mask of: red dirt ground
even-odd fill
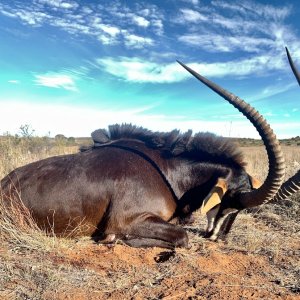
[[[206,254],[190,256],[189,250],[181,249],[175,253],[158,248],[146,249],[136,249],[121,245],[110,247],[100,245],[87,245],[79,249],[70,251],[62,261],[53,257],[57,264],[62,263],[67,263],[77,267],[92,270],[101,276],[108,277],[112,274],[122,272],[125,276],[124,281],[135,276],[135,280],[128,284],[128,288],[121,287],[113,291],[95,290],[88,294],[84,291],[74,289],[74,294],[62,295],[58,299],[88,299],[114,299],[232,299],[300,299],[300,296],[294,294],[279,286],[273,271],[265,257],[238,252],[226,253],[220,244],[205,242]],[[154,273],[163,269],[160,273],[166,275],[162,277],[148,280],[138,273],[143,272],[144,268],[151,269]]]
[[[294,235],[290,241],[288,247],[281,242],[273,228],[273,233],[267,233],[266,242],[274,238],[270,245],[257,247],[252,251],[250,246],[234,246],[234,239],[226,243],[221,242],[217,243],[208,241],[200,237],[198,232],[191,228],[187,228],[190,240],[191,249],[178,249],[174,251],[158,248],[139,249],[126,246],[119,243],[111,246],[96,244],[88,239],[80,239],[72,242],[72,246],[51,252],[41,252],[34,250],[19,251],[2,248],[0,252],[0,264],[4,264],[6,272],[0,275],[0,299],[57,299],[61,300],[70,299],[79,300],[110,299],[114,300],[133,299],[139,300],[146,299],[210,299],[214,300],[225,299],[231,300],[240,299],[282,299],[293,300],[300,299],[299,288],[299,244]],[[241,235],[248,231],[256,233],[254,229],[261,230],[260,243],[265,243],[262,233],[268,230],[267,226],[247,217],[238,222],[236,228],[242,231],[232,233],[233,238],[239,236],[238,244],[244,243]],[[245,241],[253,241],[251,236],[246,236]],[[279,240],[279,244],[275,245],[275,240]]]

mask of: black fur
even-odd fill
[[[246,166],[243,155],[234,142],[227,138],[221,137],[208,132],[200,132],[192,136],[192,131],[190,130],[181,134],[179,130],[174,130],[170,132],[154,132],[147,129],[129,124],[116,125],[110,125],[108,130],[104,129],[98,129],[92,133],[92,138],[94,142],[93,146],[86,148],[81,148],[81,151],[85,151],[89,149],[94,149],[111,143],[118,140],[125,139],[131,139],[140,141],[146,144],[146,146],[155,149],[160,149],[165,156],[175,157],[177,156],[184,157],[190,160],[201,162],[205,161],[206,162],[227,164],[231,166],[242,167]]]

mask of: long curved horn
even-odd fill
[[[276,201],[280,200],[284,200],[300,190],[300,170],[298,170],[298,172],[293,176],[283,183],[278,192],[275,196],[274,199]],[[290,66],[300,86],[300,75],[290,55],[289,51],[287,47],[285,47]]]
[[[250,120],[259,133],[263,141],[266,148],[269,162],[269,169],[267,178],[260,188],[249,192],[241,193],[239,198],[240,204],[243,208],[253,207],[269,201],[274,197],[281,185],[285,174],[285,164],[282,152],[278,141],[270,126],[260,113],[243,100],[215,84],[182,63],[178,61],[178,63],[199,80],[226,100],[235,107]]]
[[[294,74],[297,80],[299,85],[300,85],[300,74],[296,68],[294,63],[290,55],[289,51],[287,47],[285,47],[289,63]]]
[[[300,190],[300,169],[295,175],[290,178],[285,182],[282,185],[277,193],[274,198],[274,201],[284,200]]]

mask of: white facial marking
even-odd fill
[[[236,210],[238,209],[228,208],[224,210],[223,209],[222,215],[219,219],[215,225],[215,227],[213,229],[213,233],[209,239],[213,241],[217,240],[218,236],[218,234],[224,221],[227,217],[229,215],[238,211]]]
[[[207,217],[208,224],[207,225],[206,232],[209,232],[213,230],[214,226],[214,224],[215,218],[219,210],[220,206],[221,205],[218,205],[216,206],[212,209],[208,211],[206,215]]]

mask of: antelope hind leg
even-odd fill
[[[131,246],[136,247],[160,247],[164,248],[173,249],[176,247],[188,247],[188,239],[187,234],[184,229],[178,226],[169,223],[163,220],[159,217],[151,214],[147,214],[136,218],[133,223],[129,225],[129,234],[126,234],[125,238],[123,242]]]

